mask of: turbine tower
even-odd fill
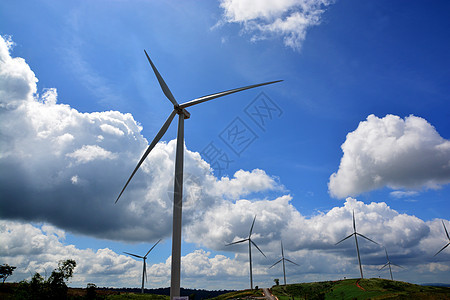
[[[354,232],[348,236],[336,243],[335,245],[337,245],[347,239],[353,236],[355,237],[356,248],[357,252],[357,256],[360,270],[361,278],[363,278],[363,272],[361,262],[359,249],[357,237],[358,235],[378,245],[379,245],[378,243],[361,234],[356,231],[356,226],[355,221],[354,210],[353,213],[353,228]]]
[[[393,280],[392,270],[391,269],[391,265],[398,266],[396,267],[404,268],[400,266],[392,263],[390,262],[388,254],[386,247],[384,247],[386,255],[387,263],[378,270],[381,270],[387,266],[389,266],[390,276],[391,276],[391,280]]]
[[[123,253],[125,253],[132,256],[143,259],[143,267],[142,282],[141,293],[144,293],[144,276],[146,281],[147,281],[146,263],[146,260],[148,255],[153,249],[161,240],[162,239],[158,240],[144,256],[141,256],[134,254],[126,252]]]
[[[173,214],[172,252],[170,298],[180,297],[180,276],[181,254],[181,237],[182,215],[183,168],[184,152],[184,120],[189,119],[190,115],[186,108],[192,106],[221,97],[231,94],[249,89],[282,81],[282,80],[267,82],[233,89],[200,97],[182,104],[178,104],[167,85],[153,63],[145,50],[144,51],[147,58],[164,94],[174,106],[173,110],[141,158],[116,200],[116,204],[135,174],[149,154],[163,136],[177,113],[178,115],[178,126],[175,165],[174,191]]]
[[[282,262],[283,270],[284,280],[284,284],[286,287],[286,278],[285,265],[285,261],[287,261],[298,266],[299,266],[298,264],[284,257],[284,251],[282,241],[281,242],[281,248],[282,258],[272,265],[269,269],[273,267],[277,264],[281,262]]]
[[[230,243],[225,246],[227,246],[244,242],[248,241],[249,245],[249,255],[250,275],[250,285],[252,291],[253,289],[252,268],[252,264],[251,247],[252,244],[259,250],[264,257],[266,257],[264,253],[261,250],[253,241],[251,238],[252,232],[256,218],[256,214],[253,220],[253,221],[253,222],[251,226],[248,238],[234,242]]]
[[[448,240],[447,244],[438,251],[434,256],[435,256],[441,252],[450,245],[450,237],[448,232],[443,221],[442,222],[443,226]]]

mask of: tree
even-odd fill
[[[277,278],[275,279],[274,280],[274,281],[277,287],[278,285],[279,287],[279,279]]]
[[[58,262],[58,268],[53,271],[47,281],[47,285],[49,286],[50,294],[50,298],[55,299],[65,299],[67,296],[67,292],[68,288],[65,282],[67,280],[73,275],[73,271],[76,266],[76,262],[70,259],[63,261]]]
[[[88,283],[86,289],[86,299],[96,299],[97,295],[96,294],[96,290],[97,286],[93,283]]]
[[[22,281],[17,288],[16,293],[18,296],[15,298],[20,299],[43,300],[53,299],[58,300],[67,299],[67,293],[68,289],[66,282],[69,278],[73,276],[73,271],[76,266],[76,261],[69,259],[64,261],[60,261],[57,268],[53,271],[46,281],[39,273],[35,273],[30,282]]]
[[[16,267],[12,266],[9,266],[8,264],[4,264],[0,266],[0,278],[2,278],[4,283],[7,278],[7,277],[11,276],[13,272]]]
[[[63,279],[67,280],[71,277],[73,276],[73,271],[76,266],[76,261],[71,259],[68,259],[64,261],[60,261],[58,264],[58,268],[54,271],[53,270],[52,274],[56,272],[60,273],[63,278]]]

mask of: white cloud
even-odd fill
[[[110,249],[78,249],[73,245],[64,245],[65,232],[80,233],[104,239],[135,241],[148,241],[171,235],[171,218],[161,217],[171,215],[175,140],[158,144],[141,168],[117,205],[112,204],[148,144],[141,132],[142,128],[131,115],[114,111],[81,113],[67,105],[58,103],[56,89],[47,89],[41,98],[35,94],[37,79],[23,59],[10,58],[7,41],[0,39],[0,69],[4,70],[4,62],[17,63],[18,72],[11,70],[1,73],[0,82],[20,82],[17,86],[20,92],[15,94],[8,85],[0,85],[1,93],[16,95],[1,99],[0,116],[0,193],[2,197],[0,204],[0,256],[3,261],[20,267],[23,278],[29,276],[28,272],[52,270],[59,259],[74,258],[79,263],[73,283],[85,286],[86,282],[112,286],[135,286],[142,266],[141,262],[115,253]],[[351,232],[351,214],[354,209],[358,231],[387,246],[390,252],[400,265],[416,266],[419,262],[436,277],[450,278],[447,270],[429,265],[433,263],[441,264],[450,260],[450,253],[443,251],[434,262],[431,257],[445,242],[440,219],[426,222],[413,216],[398,213],[383,202],[365,204],[349,197],[344,205],[310,218],[304,216],[291,204],[292,198],[275,178],[258,169],[251,171],[239,170],[231,177],[215,178],[210,167],[198,154],[185,149],[185,189],[183,205],[184,239],[205,248],[238,253],[232,258],[200,249],[187,254],[182,258],[185,286],[197,287],[224,288],[223,281],[228,282],[226,288],[247,288],[247,247],[224,247],[236,238],[247,237],[253,217],[257,215],[252,237],[270,259],[255,254],[255,284],[263,286],[272,281],[275,270],[266,270],[280,256],[279,241],[283,240],[287,255],[302,266],[292,270],[291,276],[297,281],[324,280],[357,273],[352,242],[344,243],[337,249],[334,243]],[[416,134],[404,134],[406,140],[420,141],[412,145],[423,145],[421,136],[437,143],[435,148],[445,154],[448,148],[446,143],[423,118],[410,117],[406,121],[416,124],[410,131],[423,130]],[[372,245],[362,242],[361,247],[364,263],[373,275],[384,259],[384,253]],[[150,266],[153,282],[159,286],[167,284],[170,262],[170,256],[165,262]],[[46,223],[38,227],[4,219]],[[258,192],[277,191],[280,195],[270,198]],[[405,280],[412,277],[407,271],[401,274]],[[399,125],[393,127],[403,129],[401,119]]]
[[[299,51],[305,38],[308,28],[320,24],[322,15],[326,7],[335,2],[331,0],[266,0],[262,1],[258,0],[222,0],[220,5],[224,10],[224,22],[233,22],[242,24],[245,30],[254,34],[252,37],[253,41],[266,38],[274,35],[283,37],[285,45]]]
[[[255,285],[265,286],[273,284],[273,279],[280,276],[282,268],[267,269],[281,256],[280,243],[282,238],[286,256],[301,266],[287,265],[289,282],[332,280],[345,277],[358,276],[359,271],[355,254],[354,241],[350,239],[336,247],[334,243],[352,232],[352,213],[354,209],[357,231],[387,247],[392,262],[401,265],[406,269],[396,269],[394,275],[397,279],[407,281],[418,280],[411,270],[417,270],[425,281],[446,282],[443,278],[449,278],[450,269],[446,266],[450,258],[450,251],[442,251],[437,258],[432,256],[447,242],[441,220],[424,221],[410,215],[397,213],[384,203],[365,204],[349,197],[343,206],[333,208],[329,212],[306,218],[289,205],[290,197],[284,197],[270,201],[240,201],[234,204],[222,205],[211,211],[202,222],[189,226],[186,236],[190,239],[195,238],[193,229],[205,226],[203,235],[196,241],[203,246],[182,256],[182,283],[183,287],[208,288],[248,288],[248,244],[241,244],[230,248],[223,246],[235,237],[246,238],[255,212],[258,212],[252,237],[267,256],[267,260],[253,248],[253,270]],[[60,260],[71,258],[76,260],[78,265],[71,285],[84,287],[88,281],[101,286],[138,286],[142,268],[142,261],[116,253],[111,249],[80,249],[64,242],[66,232],[48,224],[34,225],[12,221],[0,220],[0,260],[18,267],[12,281],[30,277],[29,272],[50,272]],[[383,248],[361,239],[359,243],[364,272],[367,277],[389,277],[386,272],[377,270],[386,262]],[[160,287],[169,285],[171,257],[167,254],[165,261],[158,263],[149,262],[148,267],[149,282],[146,287]],[[204,250],[205,246],[209,248],[217,248],[237,253],[231,257]],[[218,237],[213,234],[219,232]]]
[[[276,183],[275,179],[267,175],[264,170],[256,169],[250,172],[242,170],[238,170],[234,175],[234,178],[223,177],[216,183],[215,187],[219,194],[226,195],[235,199],[242,196],[248,195],[249,193],[275,189],[276,188],[282,188]]]
[[[141,134],[142,128],[131,115],[113,111],[81,113],[67,105],[58,103],[57,89],[46,89],[41,97],[35,94],[30,97],[27,93],[36,91],[36,78],[23,59],[11,58],[6,41],[0,42],[0,62],[18,61],[20,64],[1,74],[0,82],[15,80],[30,87],[21,99],[1,99],[5,105],[0,112],[1,116],[0,133],[2,137],[0,141],[0,191],[5,200],[0,203],[0,217],[33,221],[46,221],[65,229],[99,237],[122,240],[145,241],[170,235],[171,221],[169,217],[161,220],[161,216],[171,214],[172,200],[175,140],[157,145],[136,175],[117,205],[112,204],[149,143]],[[225,177],[219,180],[213,176],[210,167],[199,155],[186,149],[185,156],[184,223],[188,224],[202,217],[204,211],[224,197],[234,197],[272,189],[281,190],[277,182],[261,170],[246,171],[240,170],[231,178]],[[4,93],[10,93],[10,87],[6,85]],[[14,68],[27,71],[15,72]]]
[[[78,149],[71,153],[66,154],[67,157],[75,158],[78,163],[85,163],[98,159],[116,159],[117,155],[100,147],[96,145],[83,145],[82,147]]]
[[[106,133],[114,135],[123,136],[124,134],[124,132],[118,128],[110,125],[108,124],[104,124],[100,125],[101,130],[105,132]]]
[[[0,220],[0,239],[3,241],[0,245],[0,254],[1,260],[9,264],[17,267],[10,279],[12,281],[19,281],[25,278],[29,279],[31,275],[36,272],[49,275],[51,271],[57,267],[58,260],[73,259],[78,263],[70,285],[85,287],[88,282],[94,282],[100,286],[108,286],[111,284],[118,287],[134,285],[141,269],[141,263],[124,255],[120,255],[107,248],[95,251],[91,249],[78,249],[73,245],[66,245],[63,241],[65,236],[65,232],[53,226],[45,224],[38,226],[11,221]]]
[[[33,101],[33,94],[36,93],[36,83],[38,80],[33,72],[23,58],[13,58],[8,54],[14,44],[9,36],[1,37],[0,38],[0,108],[4,109],[12,105],[16,105],[20,102],[25,101]]]
[[[414,196],[418,195],[420,193],[417,191],[392,191],[391,193],[390,191],[390,196],[397,198],[402,198]]]
[[[366,121],[361,122],[356,130],[348,134],[345,142],[341,147],[344,153],[338,171],[332,174],[328,185],[330,194],[335,197],[342,198],[355,195],[386,186],[393,189],[406,189],[437,188],[442,185],[450,183],[450,141],[441,137],[434,127],[421,117],[410,116],[403,119],[393,115],[387,115],[383,118],[379,118],[373,115],[369,115]]]

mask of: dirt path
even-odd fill
[[[362,290],[366,290],[364,288],[359,285],[359,283],[361,279],[358,279],[356,282],[356,286]]]
[[[262,288],[262,289],[264,293],[265,299],[270,300],[279,300],[276,297],[271,294],[268,288]]]

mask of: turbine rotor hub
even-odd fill
[[[176,109],[177,114],[181,115],[182,114],[184,115],[184,119],[188,119],[190,118],[190,114],[186,109],[182,108],[179,107],[181,106],[174,106],[175,111]]]

